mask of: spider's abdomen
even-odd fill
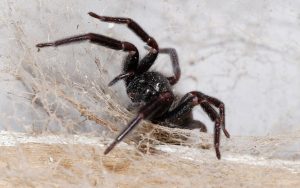
[[[167,92],[171,92],[171,86],[167,78],[161,74],[157,72],[145,72],[145,73],[135,76],[128,85],[127,88],[127,93],[130,98],[133,102],[148,102],[155,97],[157,97],[160,93]]]

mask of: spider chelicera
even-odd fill
[[[227,138],[231,137],[225,127],[225,112],[224,103],[217,99],[206,95],[198,91],[192,91],[184,95],[174,108],[175,96],[172,91],[172,85],[176,84],[180,77],[181,73],[176,50],[172,48],[159,48],[157,42],[142,29],[134,20],[127,18],[100,16],[90,11],[89,15],[102,21],[120,24],[124,24],[146,43],[149,51],[147,55],[140,60],[137,48],[129,42],[121,41],[105,36],[99,34],[91,33],[74,36],[52,42],[36,44],[36,47],[41,48],[51,46],[57,46],[80,41],[89,40],[90,42],[116,50],[122,50],[128,53],[123,65],[123,73],[115,77],[109,84],[110,87],[118,81],[123,79],[125,82],[127,93],[133,103],[142,104],[137,115],[106,149],[103,154],[108,154],[116,145],[125,138],[128,133],[132,131],[135,126],[143,119],[166,126],[172,124],[179,128],[188,129],[192,129],[199,128],[201,132],[206,132],[206,128],[204,124],[199,121],[193,119],[192,112],[192,108],[197,105],[201,106],[215,124],[214,131],[214,145],[217,158],[221,158],[219,147],[220,143],[220,130],[222,129]],[[174,76],[166,77],[158,72],[148,71],[156,59],[159,53],[169,55],[172,63]],[[219,109],[219,113],[214,109]]]

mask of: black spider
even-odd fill
[[[89,15],[102,21],[121,24],[125,24],[149,46],[149,53],[140,60],[137,48],[129,42],[121,41],[98,34],[90,33],[66,38],[48,43],[40,43],[35,46],[39,48],[50,46],[56,46],[79,41],[88,40],[93,43],[116,50],[122,50],[129,53],[124,62],[123,73],[114,78],[109,84],[109,86],[114,85],[118,80],[124,79],[126,85],[127,93],[131,100],[135,103],[145,104],[140,109],[137,115],[106,149],[104,154],[108,153],[143,119],[146,119],[165,126],[172,124],[179,128],[190,129],[200,128],[201,131],[206,132],[206,126],[199,121],[193,120],[192,111],[193,106],[200,105],[210,118],[215,123],[214,134],[214,145],[217,158],[220,159],[221,157],[219,149],[220,139],[220,128],[229,139],[230,135],[225,128],[225,111],[223,102],[215,98],[206,95],[198,91],[192,91],[183,96],[177,106],[171,107],[175,100],[171,86],[175,84],[179,80],[181,72],[178,61],[176,50],[172,48],[167,48],[159,49],[157,42],[142,29],[136,22],[129,18],[124,18],[100,16],[90,11]],[[169,54],[172,64],[174,76],[166,77],[158,72],[147,72],[153,64],[159,53]],[[219,113],[214,109],[219,108]]]

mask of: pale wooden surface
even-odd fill
[[[20,135],[12,135],[17,143],[6,143],[6,146],[1,146],[0,163],[1,174],[0,183],[0,187],[299,187],[300,183],[300,169],[298,160],[291,161],[277,160],[273,159],[265,160],[261,157],[249,156],[243,159],[238,153],[239,144],[233,144],[238,138],[227,141],[222,149],[224,155],[221,161],[216,160],[213,150],[205,150],[198,148],[188,148],[180,146],[166,146],[160,147],[162,151],[152,154],[140,155],[135,152],[135,149],[125,144],[118,147],[108,156],[103,156],[103,144],[97,144],[97,138],[89,138],[85,141],[85,137],[58,138],[60,136],[49,137],[45,136],[33,137],[22,134]],[[235,152],[230,150],[235,147]],[[49,144],[46,142],[49,138]],[[291,165],[294,161],[295,165]]]

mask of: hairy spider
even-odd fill
[[[89,15],[104,22],[109,22],[121,24],[125,24],[139,37],[148,45],[149,51],[147,55],[140,60],[137,48],[132,44],[125,41],[121,41],[105,36],[99,34],[91,33],[74,36],[52,42],[36,44],[36,47],[40,48],[44,47],[61,45],[80,41],[89,40],[90,42],[116,50],[122,50],[128,53],[123,66],[123,73],[115,77],[109,84],[110,87],[118,81],[123,79],[125,82],[127,93],[133,103],[143,104],[139,110],[137,115],[106,149],[103,154],[108,154],[116,145],[125,138],[128,133],[132,131],[135,126],[143,119],[166,126],[172,124],[179,128],[188,129],[200,128],[200,131],[206,132],[206,128],[204,124],[199,121],[193,119],[192,112],[192,108],[197,105],[201,106],[215,124],[214,133],[214,145],[217,158],[220,159],[221,155],[219,150],[220,140],[220,130],[222,129],[227,138],[231,137],[225,128],[225,112],[224,103],[217,99],[206,95],[198,91],[192,91],[183,96],[179,103],[173,107],[175,102],[175,95],[173,94],[171,86],[177,83],[181,74],[176,50],[172,48],[163,48],[159,49],[157,42],[142,29],[134,20],[127,18],[100,16],[90,11]],[[148,71],[156,59],[159,53],[168,54],[171,60],[174,74],[174,76],[166,77],[158,72]],[[214,109],[219,108],[219,113]]]

